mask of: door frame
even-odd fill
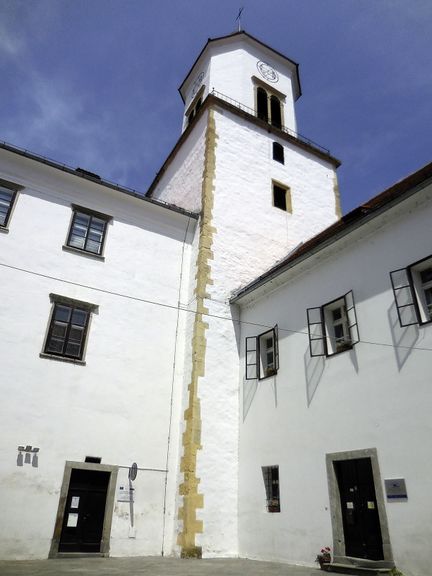
[[[333,462],[364,458],[369,458],[371,462],[378,511],[381,530],[383,549],[384,561],[393,561],[388,525],[382,481],[379,466],[377,448],[364,449],[326,454],[326,462],[332,526],[333,540],[333,550],[334,562],[346,557],[345,538],[343,524],[339,487]]]
[[[59,552],[59,546],[62,530],[67,498],[69,489],[71,474],[73,469],[77,469],[110,473],[110,477],[107,490],[103,527],[101,542],[101,548],[99,553],[91,553],[92,556],[101,556],[105,557],[109,556],[110,537],[113,513],[115,501],[115,494],[118,470],[117,466],[101,464],[66,461],[60,495],[54,531],[48,558],[56,558],[70,556],[77,557],[81,555],[89,556],[88,554]]]

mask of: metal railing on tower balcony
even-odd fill
[[[330,150],[322,146],[310,139],[284,126],[280,127],[272,124],[270,121],[260,118],[255,110],[237,101],[232,98],[213,89],[210,93],[212,95],[219,99],[224,101],[247,114],[255,118],[264,125],[270,125],[279,130],[302,142],[315,148],[328,155],[330,155]]]

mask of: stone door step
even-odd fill
[[[327,564],[324,564],[323,569],[329,572],[334,572],[348,575],[367,576],[376,576],[389,574],[392,568],[384,567],[386,568],[380,567],[382,568],[367,566],[369,567],[361,566],[356,566],[351,563],[331,563]]]

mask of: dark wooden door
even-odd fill
[[[110,473],[90,470],[73,469],[71,475],[59,548],[59,552],[71,552],[94,553],[100,552],[107,492]]]
[[[370,458],[357,459],[334,462],[339,489],[341,502],[346,554],[348,556],[376,560],[380,560],[384,558],[383,554],[382,537],[371,463]]]

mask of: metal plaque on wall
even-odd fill
[[[405,479],[384,479],[387,500],[391,501],[400,500],[407,500],[408,497],[406,488]]]

